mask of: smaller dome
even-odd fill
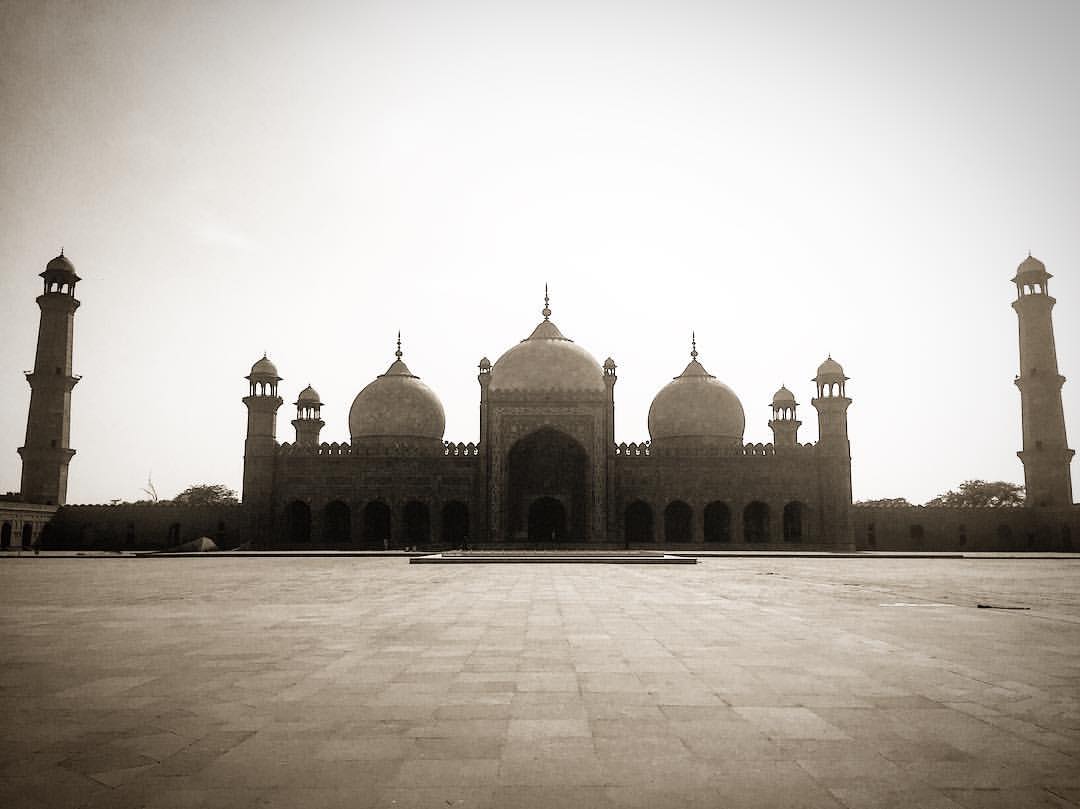
[[[836,377],[845,379],[843,367],[829,356],[818,368],[816,378],[821,379],[827,377]]]
[[[479,368],[482,370],[487,370],[491,368],[492,364],[488,357],[484,356],[479,363]]]
[[[416,376],[410,370],[402,360],[399,337],[398,349],[395,353],[396,359],[385,372],[363,388],[353,401],[349,414],[350,439],[355,443],[367,439],[398,439],[430,441],[441,441],[445,430],[445,414],[441,403],[435,393]]]
[[[46,266],[46,272],[60,272],[74,274],[75,268],[72,262],[61,252],[60,254],[49,261]]]
[[[735,445],[741,444],[745,425],[745,416],[741,403],[733,390],[707,372],[697,361],[696,338],[692,344],[691,361],[680,375],[663,387],[653,399],[648,414],[648,428],[652,442],[688,444],[696,445],[702,442]]]
[[[773,397],[772,403],[774,406],[781,405],[787,405],[789,406],[797,404],[794,396],[792,392],[783,385],[779,390],[777,390]]]
[[[603,368],[606,370],[616,370],[616,364],[613,359],[609,356],[603,363]]]
[[[273,377],[280,380],[276,366],[267,358],[265,353],[263,357],[254,364],[251,369],[250,376],[256,376]]]
[[[1017,267],[1017,274],[1046,273],[1046,267],[1043,262],[1029,254],[1027,258]]]
[[[309,384],[305,389],[301,391],[298,397],[297,404],[306,403],[321,404],[320,396],[314,388]]]

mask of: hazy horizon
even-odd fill
[[[553,322],[599,361],[617,361],[616,441],[645,441],[650,400],[686,363],[694,330],[703,366],[736,391],[747,413],[746,442],[768,442],[771,394],[785,383],[799,399],[802,443],[818,438],[810,378],[829,353],[848,374],[854,498],[904,497],[920,503],[971,478],[1022,482],[1013,272],[1029,250],[1049,268],[1069,446],[1080,436],[1080,49],[1080,3],[1030,3],[564,2],[225,3],[217,4],[0,2],[0,293],[4,302],[0,364],[0,491],[18,491],[29,388],[21,374],[33,365],[43,265],[64,247],[81,277],[76,328],[69,503],[140,499],[149,475],[163,498],[202,481],[240,489],[248,371],[265,350],[284,378],[277,439],[292,441],[295,396],[310,382],[324,400],[322,441],[348,441],[347,412],[356,394],[391,363],[399,328],[406,363],[444,402],[447,441],[478,440],[477,362],[497,359],[540,321],[544,284],[550,284]]]

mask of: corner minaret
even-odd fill
[[[255,505],[263,511],[268,511],[273,491],[274,462],[277,448],[276,435],[276,414],[283,401],[278,394],[278,384],[281,379],[274,364],[265,355],[252,366],[251,372],[246,378],[249,382],[249,395],[242,400],[248,410],[247,438],[245,442],[244,469],[242,499],[245,505]]]
[[[1061,391],[1065,378],[1058,371],[1051,311],[1056,301],[1048,293],[1048,281],[1051,276],[1043,263],[1030,255],[1019,266],[1012,280],[1017,286],[1017,298],[1012,305],[1019,319],[1019,339],[1020,373],[1014,381],[1021,393],[1023,440],[1022,450],[1017,453],[1024,466],[1027,505],[1038,508],[1045,507],[1059,508],[1072,506],[1070,463],[1074,453],[1067,445]]]
[[[854,547],[854,538],[849,515],[852,502],[851,459],[847,425],[847,411],[852,402],[846,395],[845,384],[848,380],[840,364],[829,356],[818,368],[814,380],[817,394],[811,403],[818,412],[819,439],[817,445],[822,526],[833,526],[835,534],[831,541],[842,547]]]
[[[37,299],[41,312],[34,368],[26,377],[32,391],[24,446],[18,449],[23,462],[20,495],[25,502],[64,506],[66,500],[69,462],[76,452],[69,447],[70,429],[71,391],[79,379],[72,372],[74,314],[81,303],[74,297],[75,284],[80,280],[71,261],[62,252],[51,260],[40,275],[44,280],[44,292]]]

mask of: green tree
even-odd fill
[[[215,505],[234,504],[239,502],[236,492],[222,484],[196,484],[182,491],[171,501],[176,504],[193,505]]]
[[[957,490],[950,490],[934,498],[926,503],[927,506],[966,506],[989,507],[1015,507],[1024,505],[1025,495],[1024,486],[1004,481],[967,480],[960,484]]]

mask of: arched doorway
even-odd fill
[[[33,537],[33,525],[29,523],[25,523],[22,530],[22,547],[27,548],[31,546]]]
[[[297,500],[290,503],[285,509],[286,537],[288,543],[306,543],[310,541],[311,516],[310,508],[305,502]]]
[[[351,542],[351,512],[349,506],[341,501],[332,501],[326,505],[323,514],[323,531],[324,539],[327,543],[340,544]]]
[[[637,500],[627,506],[624,516],[624,535],[626,543],[648,543],[654,541],[654,524],[652,508],[645,501]]]
[[[559,541],[567,538],[567,516],[566,509],[560,501],[550,497],[541,497],[531,503],[528,512],[528,539],[533,542],[546,542]]]
[[[510,537],[549,540],[554,529],[557,539],[582,540],[587,536],[588,514],[587,470],[588,456],[583,447],[568,435],[552,428],[543,428],[519,440],[511,449],[508,457],[507,522]],[[561,528],[558,513],[560,508],[563,513]]]
[[[410,501],[404,508],[404,517],[406,544],[410,546],[427,544],[430,540],[430,513],[426,504],[418,501]]]
[[[731,513],[729,507],[724,503],[717,500],[708,504],[704,511],[704,541],[709,542],[729,542],[731,538]]]
[[[391,514],[389,506],[380,501],[370,501],[365,507],[363,513],[363,540],[366,547],[378,549],[389,546],[391,526]]]
[[[442,511],[442,542],[452,547],[461,547],[465,544],[469,529],[469,516],[468,507],[465,503],[458,501],[451,501],[444,505]]]
[[[785,504],[783,512],[783,537],[785,541],[797,542],[802,540],[803,536],[803,503],[796,501]]]
[[[673,501],[665,508],[664,515],[665,543],[689,543],[692,539],[692,511],[690,506],[682,501]]]
[[[768,505],[762,502],[756,501],[747,505],[744,510],[743,515],[744,541],[749,542],[767,542],[769,538],[769,510]]]
[[[12,526],[10,522],[5,522],[0,529],[0,549],[6,549],[10,548],[12,535]]]

